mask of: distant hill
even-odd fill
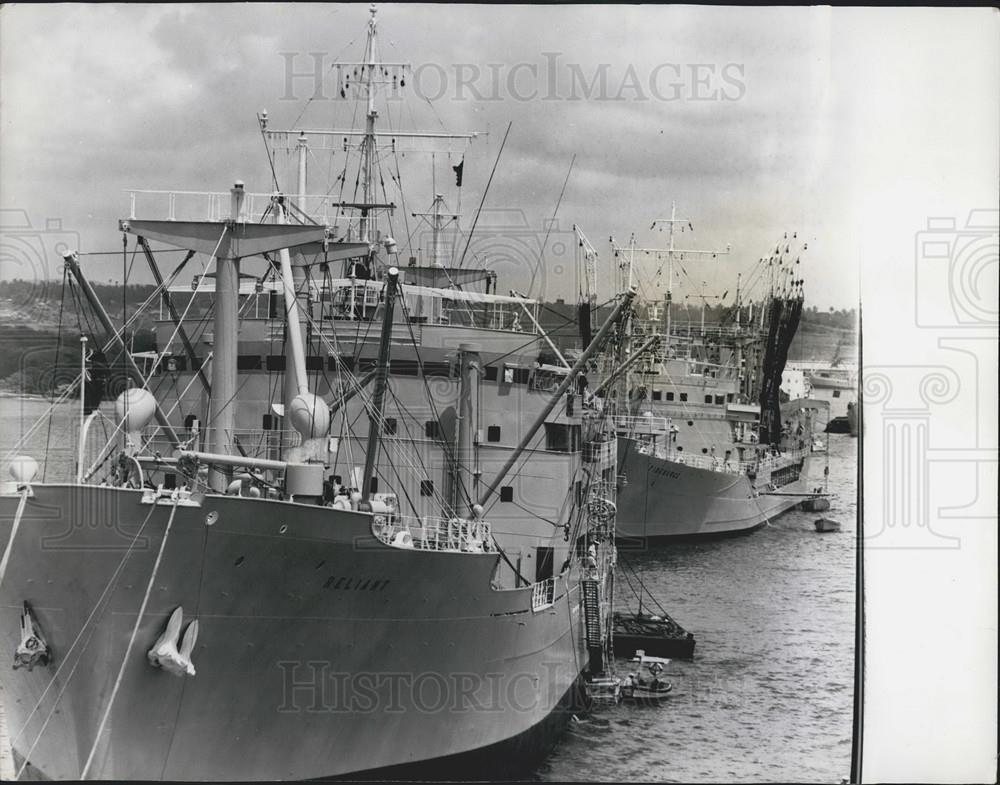
[[[73,378],[79,366],[79,335],[89,329],[85,317],[79,317],[72,291],[68,287],[64,295],[61,281],[38,282],[0,280],[0,347],[0,390],[42,394]],[[835,359],[856,360],[855,309],[822,311],[808,307],[803,310],[801,323],[789,351],[789,361],[831,362]],[[577,320],[577,304],[562,300],[539,306],[539,323],[562,348],[579,347],[581,342]],[[123,302],[127,302],[129,317],[153,293],[154,285],[132,285],[124,292],[120,285],[94,283],[93,287],[113,322],[121,324]],[[678,305],[671,311],[676,322],[699,322],[703,313],[700,308]],[[140,319],[134,332],[136,351],[146,348],[143,340],[153,323],[151,313]],[[725,306],[706,306],[704,313],[705,324],[714,324],[726,318],[730,309]],[[610,307],[604,307],[592,316],[593,333],[610,312]],[[57,355],[60,308],[63,328],[62,342]]]

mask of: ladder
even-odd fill
[[[603,650],[603,640],[601,618],[601,608],[599,587],[597,579],[584,579],[582,583],[586,640],[587,646],[592,652],[594,649]]]

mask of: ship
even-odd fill
[[[297,166],[297,191],[252,193],[238,180],[228,192],[132,191],[119,230],[155,276],[156,355],[138,362],[92,289],[78,253],[67,252],[63,263],[101,328],[81,348],[79,373],[60,401],[80,408],[72,478],[39,482],[40,460],[16,448],[4,458],[12,476],[0,490],[0,648],[14,665],[0,670],[14,764],[18,779],[265,780],[372,777],[514,776],[546,753],[568,721],[586,675],[601,673],[610,650],[618,439],[607,414],[577,393],[577,378],[630,310],[634,292],[625,292],[575,363],[552,367],[537,363],[547,338],[536,325],[537,300],[497,293],[494,272],[440,264],[446,200],[435,193],[428,216],[434,253],[424,265],[386,230],[397,206],[385,194],[378,164],[427,141],[466,147],[475,136],[377,130],[379,88],[402,88],[407,70],[379,60],[377,15],[372,7],[362,61],[342,67],[342,90],[361,100],[366,126],[358,131],[277,130],[258,114],[271,165],[284,148]],[[308,161],[323,149],[359,164],[355,200],[308,191]],[[116,395],[112,412],[87,400],[86,383],[95,348],[128,369],[129,384]],[[187,252],[172,272],[160,272],[163,248]]]
[[[857,401],[858,397],[858,369],[856,358],[852,356],[853,346],[846,336],[841,336],[835,347],[832,359],[827,362],[799,361],[787,363],[782,389],[790,393],[793,389],[803,398],[816,405],[820,415],[815,421],[816,427],[826,433],[858,435]]]
[[[639,315],[629,322],[630,358],[608,376],[616,380],[601,391],[627,402],[627,414],[618,419],[619,446],[617,528],[619,538],[654,540],[749,533],[803,501],[822,493],[822,469],[814,454],[812,409],[803,407],[782,413],[779,388],[789,346],[802,312],[803,287],[792,246],[798,237],[785,237],[752,273],[765,292],[755,301],[741,294],[739,277],[736,286],[736,303],[723,322],[705,325],[705,302],[713,296],[701,291],[701,320],[678,322],[671,317],[674,266],[706,256],[715,257],[730,252],[677,248],[674,227],[690,228],[690,221],[678,218],[675,203],[670,218],[653,221],[668,226],[670,240],[667,249],[638,248],[634,235],[627,246],[612,245],[625,288],[635,283],[637,256],[650,255],[667,267],[667,289],[661,302],[646,296]]]

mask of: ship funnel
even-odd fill
[[[324,436],[328,433],[330,419],[328,406],[317,396],[310,393],[300,393],[292,401],[289,407],[289,416],[292,427],[301,434],[303,441]]]

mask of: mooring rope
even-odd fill
[[[148,602],[163,556],[177,508],[177,499],[175,499],[172,507],[153,569],[121,664],[109,699],[96,733],[95,738],[80,776],[81,780],[87,779],[88,774],[118,693]]]
[[[14,545],[14,543],[23,515],[30,488],[26,485],[21,491],[21,497],[15,514],[13,523],[6,547],[0,565],[0,584],[2,584]]]

